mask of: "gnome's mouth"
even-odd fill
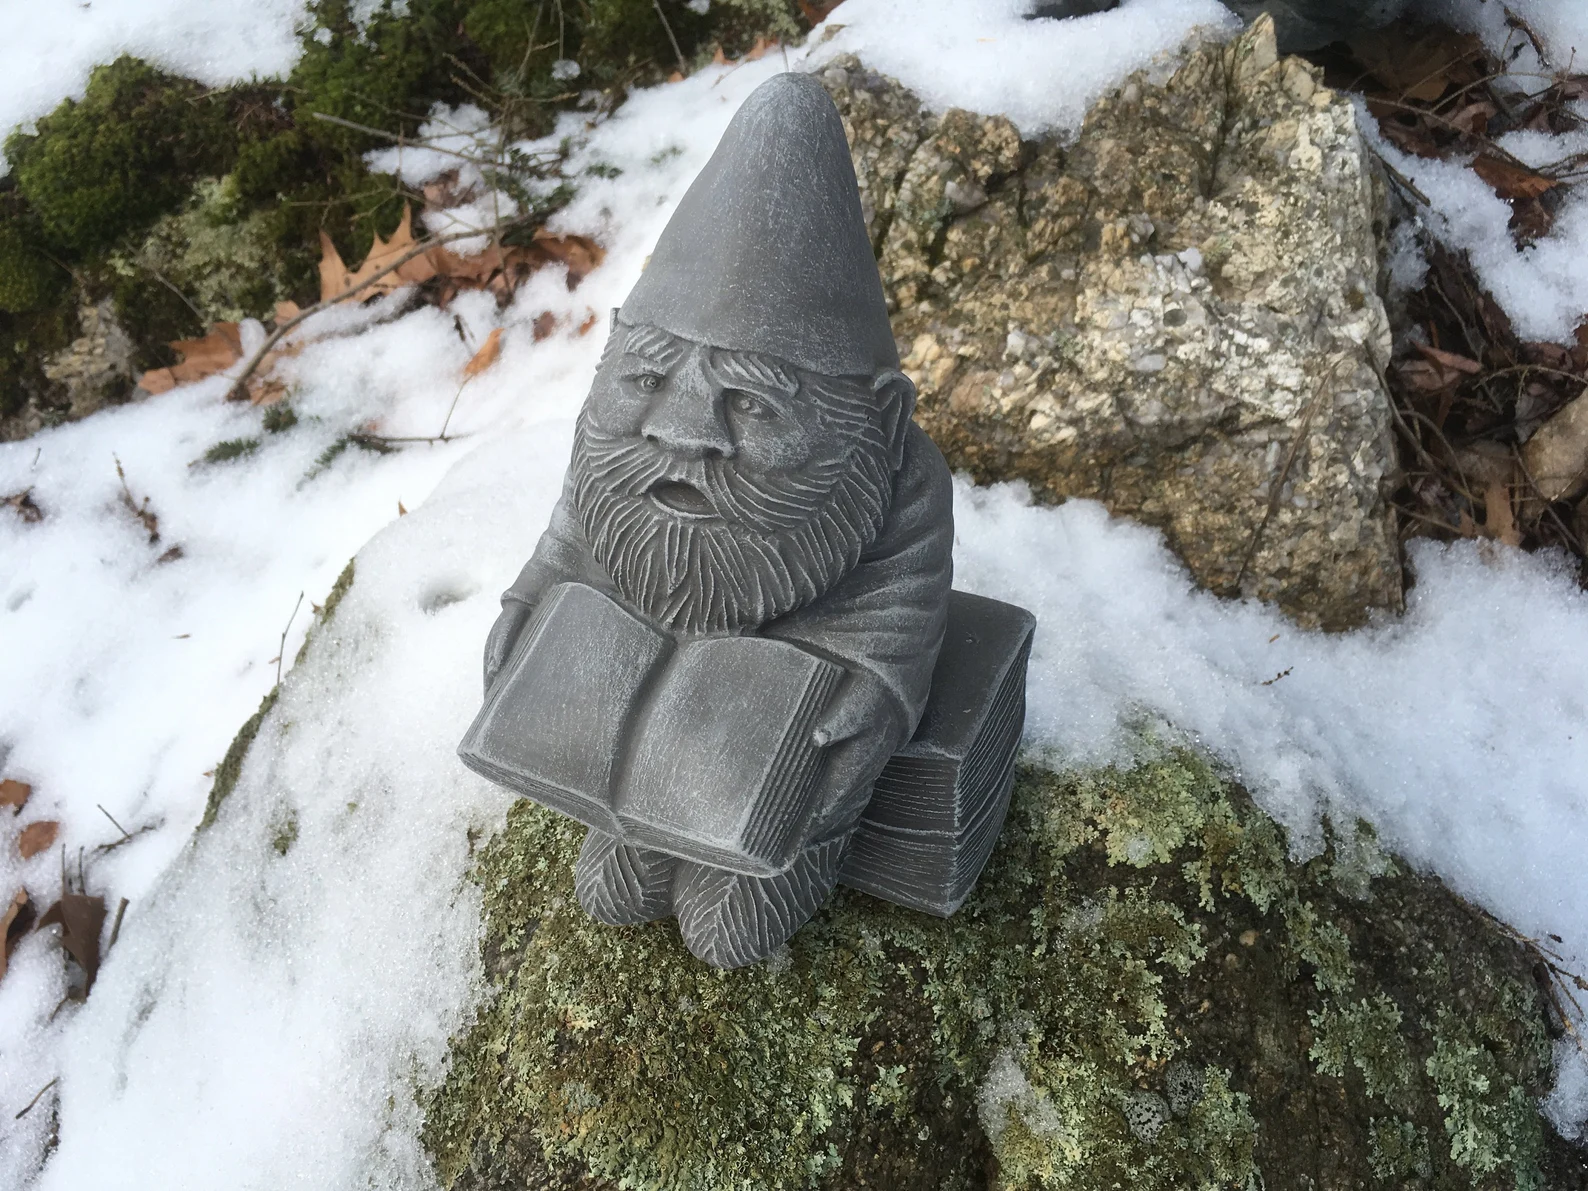
[[[681,516],[695,518],[706,518],[715,516],[717,512],[706,495],[689,483],[678,480],[663,480],[651,487],[648,493],[652,500],[668,511]]]

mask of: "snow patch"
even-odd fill
[[[1030,0],[846,0],[812,35],[815,62],[845,52],[858,54],[870,67],[896,78],[936,111],[954,107],[1007,116],[1027,138],[1047,132],[1078,132],[1089,106],[1133,72],[1159,65],[1197,35],[1228,35],[1241,27],[1239,21],[1217,0],[1126,0],[1117,10],[1069,19],[1027,19],[1037,5]]]

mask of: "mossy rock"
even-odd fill
[[[703,966],[686,953],[671,922],[614,930],[586,918],[570,888],[583,828],[525,801],[478,856],[487,996],[474,1024],[455,1040],[450,1077],[427,1103],[426,1136],[444,1187],[823,1188],[1564,1188],[1588,1186],[1584,1157],[1553,1136],[1533,1105],[1550,1083],[1550,1023],[1533,978],[1533,955],[1430,878],[1405,870],[1360,827],[1308,862],[1290,860],[1283,831],[1199,758],[1173,750],[1132,768],[1066,775],[1024,768],[999,847],[974,896],[953,919],[937,920],[843,889],[773,962],[730,973]]]
[[[192,81],[169,76],[142,61],[126,56],[94,70],[82,101],[68,101],[39,121],[34,132],[16,132],[7,138],[4,148],[20,189],[53,244],[75,254],[89,253],[109,247],[131,228],[146,226],[184,200],[195,176],[220,170],[235,151],[235,132],[228,121],[225,101]]]

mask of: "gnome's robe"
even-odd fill
[[[813,602],[754,630],[752,634],[785,640],[876,676],[892,697],[896,715],[866,730],[876,744],[877,768],[912,736],[926,701],[943,636],[952,571],[951,481],[938,447],[912,422],[906,432],[901,465],[894,474],[892,500],[878,537],[840,581]],[[502,599],[533,608],[553,585],[573,580],[597,588],[662,633],[683,639],[630,605],[592,553],[573,507],[571,476],[532,557]],[[817,844],[852,829],[868,799],[875,770],[854,785],[829,772],[806,841]]]

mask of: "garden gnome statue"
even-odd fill
[[[937,913],[949,913],[968,892],[1004,813],[1009,756],[1020,733],[1029,615],[955,592],[951,617],[952,480],[940,452],[911,419],[916,390],[901,371],[840,118],[823,89],[807,75],[781,74],[750,95],[665,229],[642,276],[612,322],[608,342],[580,418],[563,492],[534,554],[508,592],[485,649],[486,702],[459,752],[475,770],[591,826],[574,874],[579,901],[597,919],[615,926],[674,916],[690,952],[722,968],[767,957],[813,915],[840,879]],[[884,768],[909,761],[918,752],[898,814],[867,827]],[[961,659],[933,741],[914,741],[942,670],[939,653]],[[975,794],[958,778],[979,745],[995,755]],[[942,649],[951,619],[959,626],[958,649]]]

